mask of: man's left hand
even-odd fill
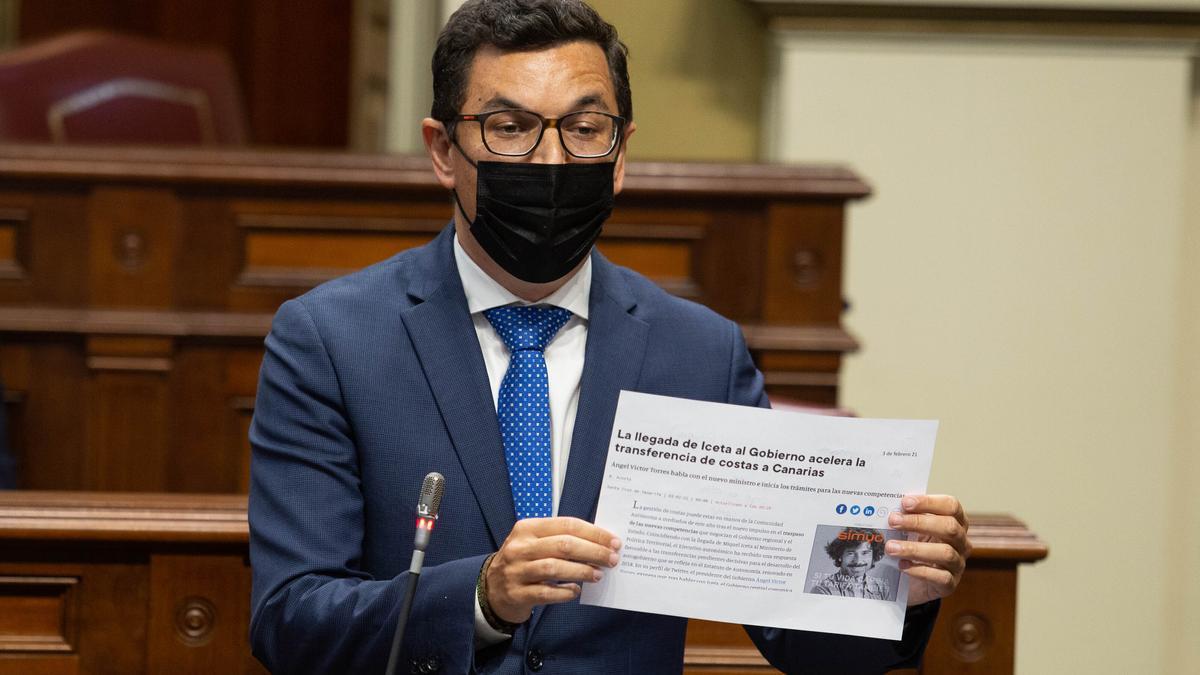
[[[910,577],[908,605],[913,606],[950,595],[955,590],[964,571],[971,547],[967,534],[969,523],[960,503],[955,497],[946,495],[907,495],[901,501],[903,511],[889,514],[889,527],[918,535],[912,540],[889,540],[886,547],[887,554],[899,559],[899,568]]]

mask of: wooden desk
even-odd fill
[[[184,673],[263,673],[248,650],[249,582],[245,497],[232,495],[0,492],[0,675]],[[1013,671],[1017,567],[1046,557],[1047,547],[1017,520],[1006,516],[975,516],[971,534],[976,550],[959,591],[944,604],[922,674],[999,674]],[[740,627],[693,621],[686,650],[686,672],[695,674],[746,675],[776,672],[765,665]]]

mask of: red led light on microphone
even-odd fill
[[[417,522],[417,527],[431,532],[434,526],[435,520],[436,519],[424,517],[418,517]]]

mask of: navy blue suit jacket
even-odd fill
[[[445,474],[447,489],[408,623],[401,671],[414,663],[446,672],[524,673],[529,652],[539,651],[545,673],[675,673],[681,670],[685,619],[591,607],[574,602],[538,608],[510,641],[476,653],[473,642],[475,582],[483,560],[505,540],[515,520],[500,433],[482,355],[453,258],[451,226],[429,244],[327,284],[281,306],[268,337],[250,438],[253,446],[250,516],[253,586],[251,635],[254,653],[276,673],[382,672],[408,575],[416,501],[422,477],[432,470]],[[767,406],[761,378],[749,356],[738,326],[701,306],[669,296],[647,280],[594,254],[589,326],[577,419],[559,514],[592,520],[620,389],[755,406]],[[770,629],[746,628],[768,659],[785,671],[877,672],[917,657],[929,626],[921,626],[903,643]]]

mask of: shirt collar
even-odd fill
[[[484,272],[470,257],[462,247],[456,233],[454,239],[454,252],[457,268],[471,315],[490,309],[513,304],[524,305],[536,304],[560,307],[587,321],[592,273],[591,255],[587,257],[583,265],[563,286],[547,297],[535,303],[529,303],[506,289]]]

